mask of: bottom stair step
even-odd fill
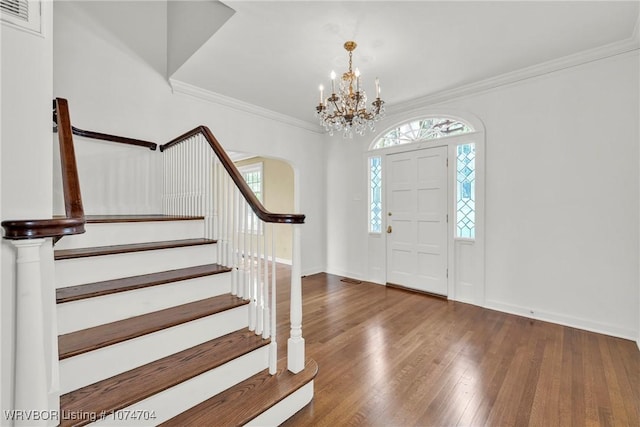
[[[213,425],[228,426],[238,426],[246,424],[284,400],[314,380],[318,370],[317,363],[312,359],[308,359],[304,370],[297,374],[286,371],[286,367],[279,369],[276,375],[270,375],[267,369],[232,387],[173,418],[161,424],[162,427],[209,426]],[[294,414],[290,413],[285,419]]]
[[[63,418],[60,426],[80,426],[132,405],[140,401],[224,364],[264,346],[270,343],[246,328],[223,336],[164,358],[63,395],[60,400],[62,414],[83,414],[82,420],[77,417]]]

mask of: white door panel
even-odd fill
[[[387,282],[445,296],[447,292],[447,147],[437,147],[427,149],[388,155],[386,159],[387,171],[385,185],[387,189],[387,228]]]

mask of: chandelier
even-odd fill
[[[366,129],[375,131],[375,122],[379,121],[384,115],[384,102],[380,98],[380,87],[378,78],[375,79],[376,96],[371,109],[367,111],[367,96],[361,85],[359,69],[352,70],[352,53],[358,45],[353,41],[348,41],[343,45],[349,56],[349,67],[347,72],[343,73],[336,93],[336,74],[333,70],[330,75],[331,79],[331,96],[324,99],[324,87],[320,84],[320,102],[316,109],[316,115],[319,119],[322,126],[332,135],[335,131],[342,132],[344,137],[353,137],[353,131],[359,135],[364,135]]]

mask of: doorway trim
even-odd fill
[[[485,237],[486,233],[485,222],[485,160],[486,156],[485,129],[481,120],[471,114],[443,109],[421,110],[421,114],[395,121],[393,125],[380,132],[372,139],[366,154],[367,172],[370,157],[380,156],[382,161],[383,195],[386,191],[386,176],[384,172],[387,166],[387,155],[442,146],[446,146],[449,160],[447,212],[449,216],[448,229],[448,252],[447,261],[449,272],[447,281],[448,299],[455,300],[481,306],[485,306]],[[470,143],[475,144],[475,188],[476,192],[475,211],[475,239],[456,237],[456,147]],[[456,119],[473,127],[473,132],[437,138],[420,140],[415,142],[376,149],[372,148],[381,137],[391,130],[407,123],[435,117]],[[385,231],[387,227],[387,217],[383,214],[382,227],[384,238],[384,253],[386,254],[387,239]],[[387,204],[386,197],[382,197],[382,211],[387,213]],[[384,277],[387,277],[387,262],[385,255],[384,270]],[[382,235],[374,236],[370,232],[370,237],[382,237]]]

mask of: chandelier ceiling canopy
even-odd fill
[[[352,55],[357,46],[355,41],[348,41],[343,45],[349,56],[348,71],[343,73],[336,88],[336,73],[331,70],[331,96],[324,98],[324,86],[320,84],[320,101],[316,109],[316,114],[322,126],[332,135],[335,131],[342,132],[344,137],[352,137],[354,132],[362,136],[367,129],[374,131],[376,122],[384,116],[384,102],[380,97],[380,86],[378,78],[375,79],[375,88],[376,92],[375,99],[371,104],[371,108],[367,110],[367,95],[362,87],[359,68],[352,69]]]

